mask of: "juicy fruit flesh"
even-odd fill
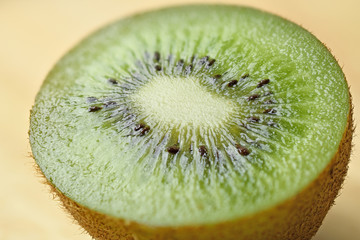
[[[59,190],[78,203],[106,214],[151,225],[183,225],[213,223],[241,217],[272,206],[296,194],[315,178],[335,154],[345,128],[349,105],[347,87],[341,69],[326,48],[310,34],[301,28],[278,17],[247,8],[211,6],[191,6],[145,14],[113,24],[86,40],[58,63],[47,78],[36,100],[31,117],[30,140],[34,156],[45,175]],[[197,101],[213,107],[204,109],[204,115],[187,115],[186,111],[199,110],[199,104],[172,113],[161,112],[169,105],[159,109],[153,104],[164,103],[151,95],[154,90],[164,88],[165,81],[178,81],[184,88],[180,92],[186,96],[192,92],[186,88],[192,84],[199,89],[197,95],[186,99],[186,103]],[[157,96],[167,98],[179,92],[173,89]],[[205,68],[200,60],[209,55]],[[211,124],[201,124],[200,120],[210,120]],[[218,115],[209,117],[213,111],[219,111]],[[179,71],[179,61],[184,64]],[[173,100],[179,102],[179,94]],[[180,123],[179,116],[184,116]]]

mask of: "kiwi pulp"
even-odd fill
[[[345,174],[351,145],[352,127],[350,94],[342,70],[326,47],[307,31],[296,25],[276,16],[249,8],[229,6],[210,6],[203,5],[171,8],[143,14],[122,20],[104,28],[86,39],[59,61],[47,77],[37,97],[31,114],[30,141],[34,157],[44,175],[77,221],[94,237],[98,239],[309,239],[315,233],[336,195]]]

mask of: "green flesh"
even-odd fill
[[[230,6],[189,6],[158,11],[119,21],[101,30],[85,40],[61,60],[48,75],[38,95],[31,114],[30,141],[34,157],[47,178],[65,195],[88,208],[116,217],[156,226],[170,226],[208,224],[239,218],[273,206],[293,196],[314,180],[329,162],[336,152],[344,131],[350,106],[347,85],[340,67],[325,47],[312,35],[300,27],[281,18],[252,9]],[[268,83],[258,84],[265,79],[269,79]]]

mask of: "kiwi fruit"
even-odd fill
[[[338,193],[347,171],[353,131],[352,105],[347,83],[341,68],[327,48],[315,37],[301,27],[280,17],[247,7],[214,5],[194,5],[169,8],[141,14],[121,20],[101,29],[84,40],[61,59],[47,76],[36,98],[30,117],[30,142],[34,158],[47,182],[77,222],[95,239],[157,239],[246,239],[255,240],[310,239],[316,232]]]

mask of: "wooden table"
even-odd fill
[[[65,52],[82,38],[99,27],[114,20],[134,13],[159,7],[182,3],[206,2],[202,1],[159,0],[149,1],[131,0],[73,1],[67,0],[57,1],[35,0],[0,0],[0,176],[0,240],[57,240],[64,239],[71,240],[90,239],[60,208],[58,203],[52,200],[48,190],[35,175],[33,161],[29,156],[30,149],[27,136],[29,112],[41,83],[47,73],[53,65]],[[291,1],[287,0],[239,0],[222,2],[251,5],[278,14],[307,28],[329,47],[342,65],[350,85],[355,107],[360,103],[360,50],[360,1],[354,0],[316,0]],[[331,210],[315,239],[320,240],[351,240],[360,239],[360,164],[357,158],[360,153],[357,146],[360,139],[356,137],[349,173],[343,190],[335,205]],[[360,119],[359,109],[355,108],[355,118]]]

